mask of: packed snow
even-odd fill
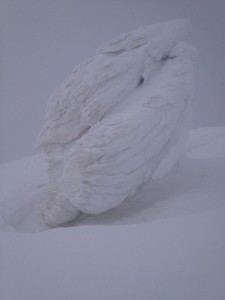
[[[118,224],[116,225],[148,222],[158,219],[172,217],[201,212],[207,210],[222,207],[225,202],[225,191],[224,187],[225,169],[224,163],[225,151],[225,127],[216,127],[212,128],[201,128],[191,131],[187,144],[186,156],[182,158],[178,166],[172,173],[153,181],[149,181],[140,187],[134,195],[117,207],[101,214],[96,216],[84,215],[74,222],[69,222],[63,226],[71,226],[101,224],[105,225]],[[41,202],[47,201],[48,193],[46,188],[48,179],[47,172],[47,164],[43,154],[36,154],[36,155],[1,165],[0,174],[1,195],[0,210],[0,215],[2,227],[21,232],[36,232],[43,229],[39,227],[36,211]]]
[[[38,225],[35,216],[35,209],[46,196],[45,187],[47,180],[47,165],[43,155],[36,155],[2,165],[0,171],[1,192],[0,213],[1,217],[0,246],[0,300],[81,299],[89,300],[100,299],[117,299],[144,300],[155,299],[166,300],[170,299],[195,300],[223,300],[225,296],[225,187],[224,183],[225,173],[225,127],[192,129],[187,145],[187,157],[183,157],[177,169],[163,178],[145,183],[135,194],[118,207],[97,216],[86,216],[73,223],[69,223],[63,227],[36,233]]]
[[[58,87],[48,103],[46,122],[40,134],[37,144],[44,149],[47,156],[49,181],[47,187],[49,195],[47,201],[40,206],[39,213],[40,221],[51,226],[56,226],[79,217],[81,212],[87,214],[99,214],[119,205],[128,197],[134,194],[137,188],[149,179],[161,177],[170,171],[177,162],[184,147],[190,123],[190,102],[192,95],[193,61],[195,57],[195,50],[188,44],[190,23],[185,20],[176,20],[143,27],[118,37],[101,47],[96,56],[76,68],[71,76]]]

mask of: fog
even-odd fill
[[[114,36],[133,29],[143,25],[179,18],[190,18],[193,22],[192,42],[198,51],[198,59],[196,63],[196,95],[194,101],[194,110],[193,127],[225,125],[225,16],[225,0],[209,1],[203,0],[108,0],[17,0],[2,0],[0,4],[1,49],[0,58],[1,65],[0,108],[0,161],[8,161],[29,155],[35,152],[34,145],[39,130],[43,122],[47,101],[56,86],[71,73],[72,69],[80,62],[91,57],[100,46]]]

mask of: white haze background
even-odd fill
[[[92,216],[82,220],[73,227],[61,228],[35,233],[35,205],[44,200],[42,189],[48,179],[43,155],[36,155],[1,165],[0,172],[0,300],[75,300],[127,299],[134,300],[225,300],[225,188],[224,184],[225,170],[225,0],[219,0],[78,0],[0,0],[0,62],[1,66],[0,97],[0,161],[9,161],[35,153],[33,146],[43,120],[47,101],[55,87],[70,74],[76,64],[93,56],[98,47],[113,37],[143,25],[179,18],[187,18],[193,20],[192,44],[198,49],[198,58],[196,66],[196,95],[194,103],[195,116],[193,122],[193,128],[211,126],[191,131],[186,156],[176,171],[152,184],[146,183],[136,195],[119,207],[98,216]]]
[[[225,20],[224,16],[225,6],[225,0],[208,1],[204,0],[120,0],[63,0],[34,1],[30,0],[0,0],[1,49],[0,58],[1,67],[0,106],[0,162],[8,161],[26,156],[35,152],[34,143],[45,114],[46,103],[55,87],[70,74],[73,68],[80,62],[91,57],[102,44],[115,36],[143,25],[179,18],[187,18],[193,21],[192,43],[198,49],[198,58],[196,68],[196,95],[194,103],[195,114],[192,127],[225,125],[225,117]]]

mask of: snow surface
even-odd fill
[[[43,148],[47,156],[49,181],[47,186],[49,193],[48,199],[40,208],[39,214],[41,220],[51,226],[55,226],[74,219],[78,216],[80,212],[88,214],[99,214],[120,204],[129,196],[133,195],[139,186],[151,178],[161,177],[170,171],[177,162],[182,152],[190,125],[190,103],[192,96],[193,62],[197,52],[188,44],[190,22],[186,20],[174,20],[167,22],[146,26],[120,36],[101,47],[96,56],[76,68],[71,76],[58,87],[49,101],[46,120],[38,139],[38,145]]]
[[[187,150],[190,151],[188,155],[192,158],[203,159],[214,158],[215,156],[218,157],[224,157],[225,146],[224,142],[225,138],[225,128],[223,127],[207,127],[203,128],[197,129],[191,132],[191,136],[189,142],[187,146]],[[195,151],[192,151],[193,147],[195,147]],[[201,139],[199,139],[199,134],[201,135]],[[207,148],[205,149],[204,145],[207,145]],[[202,150],[203,147],[203,152]]]
[[[143,300],[155,299],[166,300],[170,299],[195,300],[225,300],[225,184],[225,126],[216,128],[200,128],[191,132],[187,150],[188,157],[182,159],[177,170],[163,178],[144,184],[135,195],[118,207],[100,215],[83,217],[76,224],[70,223],[63,227],[36,233],[35,206],[44,199],[47,176],[46,164],[42,155],[37,155],[2,165],[0,170],[1,196],[0,213],[1,217],[0,248],[0,300],[83,299],[120,299]]]

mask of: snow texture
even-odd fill
[[[187,144],[187,155],[180,160],[179,167],[168,175],[153,181],[151,179],[139,188],[134,196],[128,198],[119,206],[106,212],[96,216],[93,215],[83,216],[74,222],[69,222],[63,226],[84,225],[116,225],[140,223],[166,218],[172,218],[189,214],[200,213],[213,209],[218,209],[225,205],[225,190],[224,186],[225,170],[225,127],[215,127],[213,128],[201,128],[191,131]],[[37,207],[43,202],[47,201],[48,195],[46,188],[47,176],[47,165],[43,155],[38,154],[30,157],[0,165],[0,185],[1,189],[0,206],[0,229],[4,228],[21,232],[35,232],[45,228],[40,228],[38,222],[36,214]]]
[[[190,120],[190,101],[192,97],[193,61],[196,55],[195,51],[189,44],[189,22],[185,20],[176,20],[168,22],[143,27],[132,32],[119,36],[103,46],[92,59],[78,66],[69,78],[58,87],[48,103],[46,122],[39,136],[37,144],[43,149],[47,156],[49,181],[48,186],[48,200],[41,205],[39,211],[40,220],[49,225],[54,226],[74,219],[82,212],[86,214],[98,214],[117,206],[134,193],[139,186],[151,178],[155,179],[167,174],[177,162],[183,150],[188,135]]]
[[[97,300],[102,299],[128,299],[132,300],[143,299],[221,300],[225,299],[225,237],[224,233],[225,223],[225,127],[201,128],[191,131],[187,149],[187,157],[183,157],[178,168],[168,175],[154,181],[149,180],[135,195],[116,208],[96,216],[90,215],[73,223],[68,223],[66,227],[35,233],[36,228],[35,209],[45,197],[45,184],[47,180],[47,167],[43,155],[39,154],[16,161],[0,165],[0,277],[0,300],[35,300],[46,299],[50,300],[73,299]]]
[[[195,130],[191,132],[189,142],[188,140],[187,147],[188,154],[191,158],[200,159],[208,159],[216,157],[214,156],[220,157],[224,157],[225,151],[225,128],[223,127],[207,127],[203,128],[200,128]],[[206,152],[205,145],[207,145],[207,150]],[[199,139],[199,136],[201,136],[201,139]],[[193,148],[195,149],[193,152]]]

